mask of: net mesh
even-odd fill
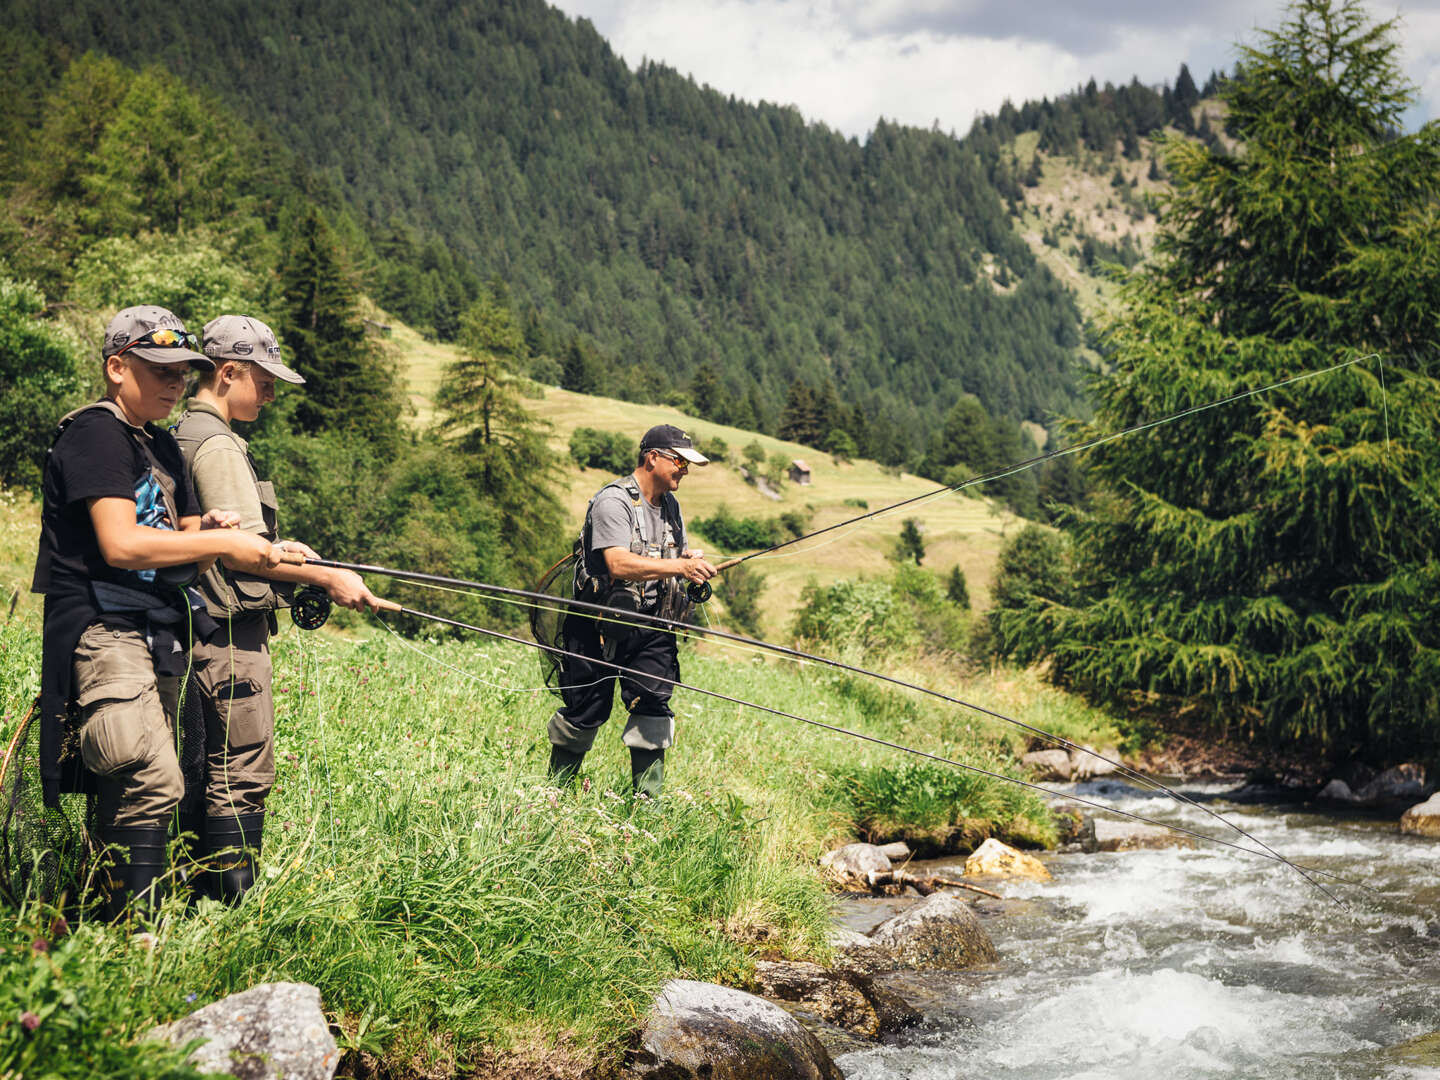
[[[531,633],[537,643],[555,648],[564,648],[564,630],[566,615],[565,602],[574,598],[575,563],[577,557],[573,554],[551,567],[535,590],[561,601],[553,604],[537,604],[531,607],[529,617]],[[552,652],[537,650],[542,681],[556,696],[560,697],[560,657]]]
[[[88,789],[88,776],[80,765],[77,722],[66,723],[61,748],[62,789],[57,809],[45,805],[40,774],[40,721],[37,701],[13,735],[0,765],[0,891],[9,902],[17,905],[27,898],[48,903],[80,899],[87,884],[93,857],[98,853],[96,801]],[[203,816],[207,781],[206,728],[201,697],[193,677],[187,681],[180,701],[176,749],[186,787],[178,809],[181,823]]]
[[[78,897],[83,886],[85,870],[93,853],[94,799],[79,791],[62,792],[57,809],[45,806],[40,773],[40,721],[37,701],[13,734],[0,767],[0,796],[3,800],[3,815],[0,819],[0,889],[13,905],[29,898],[49,903],[58,902],[63,896]],[[78,747],[73,736],[62,745],[62,762],[78,760]],[[75,725],[67,725],[67,732],[75,733]]]

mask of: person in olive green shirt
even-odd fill
[[[202,889],[219,899],[235,902],[253,883],[262,838],[265,802],[274,780],[272,671],[267,638],[277,630],[275,610],[288,605],[291,590],[297,582],[323,587],[334,602],[351,609],[377,609],[378,602],[357,575],[348,571],[285,564],[258,574],[235,573],[215,566],[202,577],[200,586],[208,611],[219,623],[219,631],[193,648],[193,670],[206,720],[207,782],[203,821],[186,823],[198,836],[211,879]],[[231,429],[232,421],[253,421],[274,397],[277,380],[300,385],[305,379],[282,362],[272,330],[258,319],[226,314],[205,325],[201,348],[216,368],[202,375],[175,432],[201,508],[228,511],[238,516],[238,528],[279,543],[278,509],[272,484],[259,478],[245,440]],[[307,546],[289,540],[281,545],[316,556]]]

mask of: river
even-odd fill
[[[945,976],[896,976],[895,989],[920,995],[927,1021],[891,1043],[838,1057],[848,1080],[1203,1080],[1220,1077],[1274,1080],[1440,1080],[1440,1037],[1419,1039],[1440,1030],[1440,843],[1400,835],[1393,820],[1319,814],[1288,807],[1238,806],[1221,801],[1206,803],[1291,859],[1363,881],[1375,892],[1338,885],[1347,912],[1284,866],[1220,847],[1045,856],[1053,883],[1004,883],[1005,902],[981,901],[977,907],[1003,958],[996,969]],[[1216,835],[1240,838],[1198,809],[1112,782],[1079,785],[1084,797]],[[852,908],[848,921],[862,930],[868,913]],[[1221,789],[1189,788],[1191,798],[1217,795]],[[936,860],[926,866],[955,866],[958,860]],[[876,907],[867,917],[872,922],[888,913]]]

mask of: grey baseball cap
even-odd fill
[[[213,370],[215,364],[199,350],[199,343],[180,319],[167,309],[154,305],[140,305],[124,309],[115,315],[106,327],[102,348],[102,359],[122,353],[134,355],[146,361],[161,364],[187,363],[198,370]],[[157,336],[161,341],[147,340]],[[169,330],[171,334],[155,333]]]
[[[640,448],[642,452],[650,450],[670,451],[695,465],[707,465],[709,460],[695,449],[690,435],[681,429],[672,425],[661,424],[650,428],[641,439]]]
[[[204,325],[202,336],[204,353],[216,362],[228,360],[247,361],[254,363],[281,380],[295,384],[303,384],[306,379],[280,361],[281,353],[275,335],[268,325],[252,317],[237,315],[222,315]]]

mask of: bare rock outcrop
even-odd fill
[[[1035,771],[1041,780],[1070,780],[1072,773],[1071,755],[1063,749],[1036,750],[1025,754],[1020,758],[1023,765]]]

